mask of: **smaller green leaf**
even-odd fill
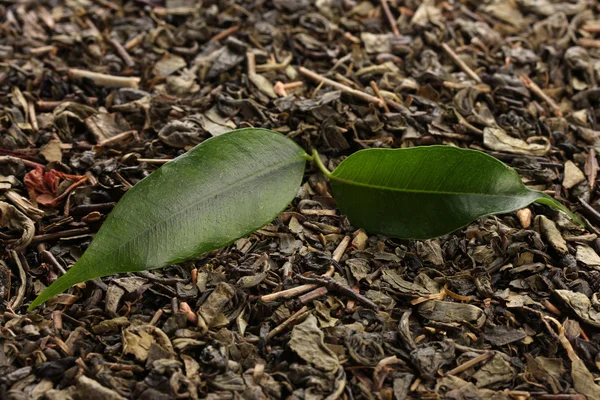
[[[302,180],[306,161],[311,158],[293,141],[278,133],[263,129],[248,128],[229,132],[205,141],[178,158],[166,164],[137,184],[125,194],[111,213],[80,260],[36,298],[30,306],[30,310],[57,294],[80,282],[113,274],[148,270],[187,260],[209,251],[221,248],[269,223],[292,201]]]
[[[405,149],[370,149],[357,152],[348,157],[331,173],[325,171],[317,155],[315,160],[330,178],[334,196],[340,210],[347,215],[352,224],[371,232],[399,238],[426,239],[443,235],[465,226],[475,220],[487,215],[512,212],[535,202],[551,206],[564,212],[579,223],[584,223],[563,205],[546,194],[525,187],[516,171],[510,168],[500,161],[482,152],[448,146],[431,146]]]

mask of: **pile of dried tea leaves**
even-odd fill
[[[443,1],[429,0],[273,0],[269,1],[117,0],[0,1],[0,399],[394,399],[579,400],[600,398],[600,195],[597,184],[600,139],[600,5],[586,0]],[[272,224],[222,250],[211,252],[196,260],[159,270],[104,278],[77,285],[29,314],[25,310],[39,292],[77,261],[121,195],[158,167],[212,136],[249,125],[277,130],[308,150],[316,146],[331,169],[351,153],[364,148],[445,145],[483,150],[515,168],[528,186],[549,193],[588,220],[587,231],[547,207],[535,205],[512,214],[482,219],[450,235],[427,241],[403,241],[373,235],[351,226],[334,205],[326,179],[315,169],[309,169],[295,200]]]

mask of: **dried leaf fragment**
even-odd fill
[[[317,368],[326,371],[335,371],[339,366],[339,362],[337,356],[324,343],[324,333],[318,328],[316,318],[311,315],[301,324],[294,326],[289,344],[291,349],[295,351],[300,357]]]
[[[22,231],[21,237],[11,244],[11,248],[17,251],[21,250],[28,246],[32,239],[35,233],[35,226],[33,221],[15,207],[12,205],[5,202],[0,202],[0,227],[9,228],[7,229]]]
[[[561,256],[567,254],[568,250],[566,242],[562,236],[560,232],[553,221],[542,215],[536,217],[536,221],[539,221],[540,229],[545,238],[549,241],[551,245]]]
[[[483,131],[483,142],[485,147],[497,151],[515,154],[543,156],[550,152],[551,146],[547,138],[543,137],[530,137],[528,142],[521,139],[510,136],[501,128],[496,128],[486,127]],[[538,140],[544,142],[543,144],[533,143],[534,140]]]
[[[600,313],[593,308],[590,299],[584,294],[575,292],[568,290],[560,289],[554,291],[554,294],[582,321],[595,327],[600,328]]]
[[[586,180],[585,176],[581,170],[570,160],[565,163],[564,170],[563,187],[570,189],[573,187]]]

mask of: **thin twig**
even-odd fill
[[[577,45],[578,45],[585,48],[600,48],[600,40],[588,38],[581,38],[577,40]]]
[[[358,302],[369,308],[377,310],[378,306],[373,302],[359,293],[355,292],[353,289],[342,283],[337,281],[330,277],[311,277],[297,276],[297,279],[305,283],[316,284],[325,288],[331,291],[336,291],[342,295]]]
[[[526,75],[521,75],[520,79],[526,88],[527,88],[545,102],[551,109],[555,116],[560,117],[562,116],[562,112],[557,104],[554,99],[549,96],[532,80]]]
[[[223,39],[238,31],[239,29],[239,25],[235,25],[218,33],[209,40],[211,42],[215,42]]]
[[[482,83],[481,79],[464,61],[460,59],[456,53],[445,43],[442,43],[442,47],[444,50],[453,60],[459,67],[462,71],[466,73],[470,78],[474,80],[478,83]]]
[[[11,250],[10,253],[16,264],[19,271],[19,278],[21,282],[17,295],[13,302],[10,303],[10,307],[16,310],[22,305],[26,291],[27,279],[26,274],[18,254],[15,250]]]
[[[385,102],[385,98],[382,95],[376,82],[371,80],[370,85],[376,95],[383,103],[383,107],[386,113],[390,113],[390,110],[388,106]],[[388,4],[384,2],[387,0],[381,0],[386,4]]]
[[[307,69],[303,67],[298,67],[298,71],[305,76],[315,81],[334,88],[348,94],[361,99],[368,102],[374,103],[380,107],[384,106],[385,102],[378,98],[356,89],[351,88],[345,85],[338,82],[332,80],[312,71]]]
[[[594,208],[581,198],[579,198],[579,200],[584,209],[587,211],[590,216],[594,217],[597,223],[600,223],[600,213]]]
[[[119,55],[123,60],[128,67],[133,67],[135,64],[135,62],[131,57],[125,48],[115,39],[109,39],[109,41],[113,46]]]
[[[115,144],[117,144],[128,138],[128,137],[133,135],[134,137],[137,133],[137,130],[129,130],[131,131],[126,131],[115,135],[111,137],[101,141],[97,144],[97,147],[110,147]]]
[[[39,131],[39,127],[36,114],[35,111],[35,106],[33,102],[29,100],[28,105],[28,112],[32,127],[34,132],[38,132]]]
[[[92,80],[95,84],[100,86],[123,87],[132,88],[137,89],[141,78],[137,77],[125,77],[99,73],[79,69],[71,68],[67,71],[71,78],[78,79],[87,78]]]
[[[2,155],[4,156],[0,156],[0,164],[17,164],[21,163],[26,166],[32,168],[41,167],[42,169],[45,165],[35,162],[31,161],[21,158],[13,156],[7,155]]]
[[[268,339],[272,339],[273,337],[277,335],[285,329],[286,327],[295,322],[308,311],[308,307],[305,306],[303,307],[288,318],[279,325],[272,330],[271,330],[267,336]]]
[[[262,296],[260,301],[267,302],[283,299],[292,298],[317,288],[320,285],[312,284],[307,284],[299,286],[293,288]],[[332,259],[337,262],[340,261],[347,247],[351,240],[350,236],[345,236],[338,246],[334,251]],[[332,277],[335,270],[333,265],[331,265],[328,271],[322,276],[325,277]]]
[[[161,165],[169,162],[173,160],[174,159],[153,159],[139,158],[138,157],[137,162],[141,163],[144,162],[150,164],[157,164]]]
[[[397,26],[396,21],[395,21],[388,4],[387,0],[380,0],[383,9],[394,35],[396,36],[400,36],[400,33]]]
[[[32,239],[32,243],[40,242],[43,241],[54,240],[66,237],[73,236],[77,236],[83,234],[89,233],[89,228],[85,227],[73,229],[57,232],[39,235],[34,236]]]
[[[475,365],[485,361],[492,357],[494,353],[492,351],[488,351],[464,363],[449,371],[444,375],[448,376],[455,375],[468,369]]]

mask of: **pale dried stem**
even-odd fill
[[[468,369],[478,364],[487,360],[492,357],[494,353],[492,351],[488,351],[468,361],[449,371],[444,375],[448,376],[455,375]]]
[[[137,77],[125,77],[117,76],[106,74],[98,73],[90,71],[78,69],[69,69],[68,72],[70,77],[77,79],[87,78],[92,80],[96,85],[103,86],[121,87],[132,88],[137,89],[141,78]]]
[[[284,299],[296,297],[319,287],[317,284],[305,284],[289,289],[288,289],[260,297],[263,302],[271,302],[280,299]],[[351,240],[350,236],[345,236],[335,250],[332,257],[336,262],[340,261]],[[335,269],[332,264],[323,276],[331,277],[334,273]]]
[[[131,136],[136,136],[138,131],[134,130],[129,130],[131,131],[126,131],[101,141],[97,145],[97,147],[109,147],[113,145],[121,142]]]
[[[144,162],[149,164],[153,164],[160,165],[165,164],[173,160],[171,159],[154,159],[138,158],[137,161],[141,163]]]
[[[520,79],[526,88],[527,88],[541,99],[550,107],[553,112],[555,116],[560,117],[562,116],[562,112],[557,104],[554,99],[549,96],[532,80],[526,75],[521,75]]]
[[[282,332],[285,328],[296,321],[308,311],[308,308],[309,307],[305,306],[303,307],[288,318],[279,325],[269,332],[267,338],[270,339]]]
[[[356,89],[351,88],[345,85],[338,82],[332,80],[312,71],[307,69],[303,67],[298,67],[299,72],[303,75],[315,81],[325,85],[329,86],[365,101],[369,102],[374,103],[380,107],[384,106],[385,102],[380,99],[376,97]]]
[[[396,21],[395,21],[388,4],[387,0],[380,0],[383,9],[389,24],[395,36],[400,36],[400,33],[397,26]]]
[[[113,39],[109,39],[109,41],[113,46],[119,55],[123,60],[128,67],[133,67],[135,64],[134,60],[131,57],[127,51],[117,40]]]
[[[29,100],[28,105],[28,112],[31,124],[34,132],[38,132],[39,131],[39,127],[35,110],[35,106],[33,102]]]
[[[378,98],[382,101],[383,101],[383,106],[384,110],[388,113],[390,112],[390,110],[388,106],[385,102],[385,100],[381,93],[377,84],[375,81],[371,81],[370,84],[371,87]],[[385,3],[385,0],[381,0],[384,1]]]
[[[19,278],[21,282],[18,290],[17,295],[14,300],[8,305],[13,309],[18,309],[22,305],[26,291],[27,286],[27,277],[19,256],[17,252],[11,249],[10,253],[18,269],[19,273]]]
[[[460,59],[456,53],[445,43],[442,43],[442,47],[446,53],[450,56],[460,69],[467,74],[470,78],[474,80],[478,83],[482,83],[481,79],[464,61]]]

